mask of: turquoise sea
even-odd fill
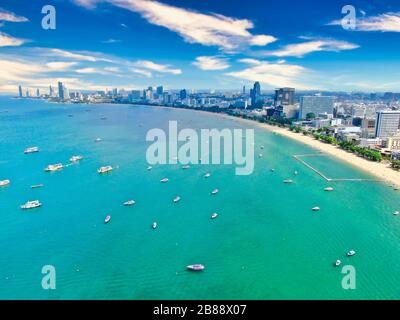
[[[234,166],[194,165],[188,170],[182,170],[180,165],[154,166],[153,171],[147,171],[145,135],[150,128],[168,128],[168,120],[177,120],[179,128],[240,128],[243,124],[211,114],[155,107],[119,105],[64,105],[35,100],[21,100],[2,97],[0,101],[0,180],[11,179],[11,185],[0,189],[0,299],[400,299],[400,218],[393,215],[393,211],[400,210],[400,194],[382,183],[368,182],[327,182],[291,156],[295,154],[316,153],[312,148],[256,128],[256,154],[262,152],[264,156],[256,159],[255,170],[251,176],[236,176]],[[366,174],[330,157],[316,157],[305,160],[332,178],[372,178]],[[356,290],[344,290],[341,285],[343,273],[332,264],[340,258],[344,265],[353,265],[356,270]],[[56,290],[42,290],[42,268],[45,264],[56,267]],[[42,170],[49,164],[67,161],[74,154],[84,155],[84,160],[59,172],[46,173]],[[38,199],[44,204],[40,209],[23,211],[18,207],[27,201]],[[205,272],[195,273],[186,271],[185,266],[200,262],[206,266]],[[97,167],[110,164],[118,168],[108,175],[96,174]],[[38,145],[40,153],[24,155],[24,148]],[[128,199],[136,200],[136,206],[126,208],[121,204]],[[350,259],[344,256],[351,248],[358,254]],[[102,222],[109,213],[113,218],[107,226]],[[167,176],[171,182],[162,185],[158,180]],[[292,186],[283,184],[283,179],[294,179]],[[317,214],[309,210],[316,205],[322,208]],[[329,193],[322,189],[332,185],[336,191]],[[175,205],[172,200],[178,194],[183,199]],[[209,196],[214,187],[220,190],[217,196]],[[30,189],[34,184],[45,184],[42,189]],[[213,174],[208,180],[202,177],[208,170]],[[216,220],[209,219],[213,212],[220,213]],[[150,228],[155,220],[159,229]],[[100,143],[93,142],[98,137],[104,140]]]

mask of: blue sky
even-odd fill
[[[257,0],[196,0],[63,0],[43,1],[1,0],[0,6],[0,93],[15,93],[17,84],[21,84],[25,87],[44,88],[61,80],[71,89],[102,89],[116,87],[129,89],[142,88],[161,84],[168,88],[209,89],[238,89],[245,85],[249,86],[255,81],[261,81],[263,89],[287,86],[303,89],[358,91],[400,91],[400,4],[398,0],[388,1],[351,1],[356,11],[356,30],[346,30],[341,26],[342,10],[347,1],[304,1],[282,0],[277,1]],[[56,30],[44,30],[41,25],[42,16],[41,9],[45,4],[52,4],[56,9]]]

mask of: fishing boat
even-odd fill
[[[320,211],[321,210],[320,207],[314,207],[313,206],[312,211]]]
[[[102,174],[110,172],[114,169],[113,168],[112,166],[103,166],[105,167],[101,167],[96,171],[100,174]]]
[[[35,189],[39,188],[44,187],[44,184],[40,184],[36,185],[32,185],[31,188],[31,189]]]
[[[325,191],[329,192],[334,191],[334,188],[332,187],[326,187],[328,188],[324,188],[324,192]]]
[[[164,178],[160,180],[161,183],[165,183],[169,182],[169,179],[168,178]]]
[[[193,271],[203,271],[205,268],[205,266],[201,264],[195,264],[193,265],[188,265],[187,268],[188,270]]]
[[[177,203],[182,199],[178,196],[174,198],[173,201],[175,203]]]
[[[340,266],[342,262],[340,261],[342,260],[336,260],[335,265],[336,267]]]
[[[152,228],[155,229],[159,226],[157,224],[155,221],[152,225]]]
[[[48,165],[44,170],[47,172],[52,172],[62,170],[64,166],[62,165],[64,164],[59,163],[57,164]]]
[[[216,213],[214,213],[211,215],[211,219],[216,219],[218,216],[218,214]]]
[[[26,204],[20,206],[21,209],[32,209],[37,208],[43,205],[38,201],[40,200],[35,200],[33,201],[29,201],[25,203]]]
[[[350,250],[347,254],[348,257],[354,256],[356,253],[354,250]]]
[[[30,147],[26,149],[25,149],[24,153],[27,154],[39,152],[39,148],[37,147]]]
[[[133,200],[129,200],[125,202],[122,204],[125,206],[131,206],[135,204],[135,201]]]
[[[209,178],[211,175],[211,173],[207,173],[203,176],[206,178]]]
[[[285,184],[292,184],[293,182],[293,180],[288,179],[283,181]]]
[[[109,215],[107,215],[104,221],[105,224],[109,223],[111,219],[111,216]]]
[[[11,181],[7,179],[8,180],[4,180],[0,181],[0,187],[3,187],[8,185],[12,182]]]
[[[79,156],[73,156],[69,159],[71,163],[72,162],[77,162],[83,159],[83,156],[77,155]]]
[[[218,189],[214,189],[211,193],[211,195],[215,195],[220,191]]]

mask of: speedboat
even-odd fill
[[[155,222],[152,224],[152,228],[155,229],[157,228],[157,223]]]
[[[289,184],[293,183],[293,180],[288,179],[283,181],[285,184]]]
[[[103,140],[100,138],[96,138],[95,140],[96,144],[97,142],[101,142]]]
[[[315,207],[311,209],[313,210],[311,211],[320,211],[320,207]]]
[[[209,178],[211,175],[211,173],[207,173],[203,176],[206,178]]]
[[[188,265],[187,268],[188,270],[193,271],[203,271],[205,268],[205,266],[201,264],[195,264],[193,265]]]
[[[27,154],[39,152],[39,148],[37,147],[30,147],[26,149],[25,149],[24,153]]]
[[[179,202],[179,201],[182,199],[178,196],[174,198],[173,201],[175,203]]]
[[[125,206],[131,206],[135,204],[135,201],[133,200],[129,200],[125,202],[122,204]]]
[[[77,162],[83,159],[83,156],[77,155],[79,156],[73,156],[69,159],[71,163],[72,162]]]
[[[356,253],[354,250],[350,250],[347,254],[348,257],[354,256]]]
[[[331,187],[324,188],[324,191],[326,191],[330,192],[334,190],[334,188],[332,187]]]
[[[392,214],[396,216],[400,215],[400,211],[396,211]]]
[[[214,189],[211,193],[211,195],[215,195],[220,191],[218,189]]]
[[[342,262],[340,261],[342,260],[336,260],[335,265],[336,267],[340,266]]]
[[[184,165],[186,166],[182,166],[182,169],[190,169],[190,166],[188,165]]]
[[[3,187],[8,185],[12,182],[9,180],[3,180],[1,181],[0,182],[0,187]]]
[[[160,180],[161,183],[165,183],[169,182],[169,179],[168,178],[164,178]]]
[[[63,164],[59,163],[58,164],[48,165],[45,169],[46,172],[50,172],[57,171],[63,169]]]
[[[152,166],[148,166],[147,169],[149,171],[151,171],[152,170]]]
[[[105,166],[100,168],[96,171],[100,174],[108,173],[109,172],[113,170],[112,166]]]
[[[107,215],[104,221],[105,224],[109,223],[111,219],[111,216],[109,215]]]
[[[214,213],[211,215],[211,219],[216,219],[218,216],[218,214],[216,213]]]
[[[40,184],[36,185],[32,185],[31,187],[32,189],[36,189],[39,188],[44,187],[44,184]]]
[[[38,201],[40,200],[35,200],[33,201],[29,201],[25,203],[26,204],[20,206],[21,209],[32,209],[37,208],[43,205]]]

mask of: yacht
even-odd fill
[[[201,264],[195,264],[193,265],[188,265],[187,268],[188,270],[193,271],[203,271],[205,268],[205,266]]]
[[[0,182],[0,187],[3,187],[8,185],[12,182],[9,180],[3,180],[1,181]]]
[[[315,207],[311,209],[313,210],[311,211],[320,211],[320,207]]]
[[[39,148],[37,147],[30,147],[26,149],[25,149],[24,153],[27,154],[39,152]]]
[[[148,166],[147,169],[149,171],[151,171],[152,170],[152,166]]]
[[[164,178],[160,180],[161,183],[165,183],[169,182],[169,179],[168,178]]]
[[[83,159],[83,156],[77,155],[79,156],[73,156],[69,159],[71,163],[72,162],[77,162]]]
[[[29,201],[25,203],[26,204],[20,206],[21,209],[30,209],[37,208],[43,205],[37,200],[33,200],[35,201]]]
[[[105,224],[109,223],[111,219],[111,216],[109,215],[107,215],[104,221]]]
[[[329,192],[334,191],[334,188],[332,187],[331,187],[324,188],[324,191],[328,191]]]
[[[273,168],[269,171],[274,172],[275,172],[275,169]]]
[[[96,144],[97,142],[101,142],[103,140],[100,138],[96,138],[95,140]]]
[[[40,184],[36,185],[32,185],[31,187],[32,189],[36,189],[39,188],[44,187],[44,184]]]
[[[356,253],[354,250],[350,250],[347,254],[348,257],[354,256]]]
[[[113,170],[113,167],[111,166],[105,166],[100,168],[96,171],[100,174],[108,173],[109,172]]]
[[[218,214],[216,213],[214,213],[211,215],[211,219],[216,219],[218,216]]]
[[[58,164],[48,165],[45,169],[46,172],[49,172],[58,171],[62,169],[63,169],[63,164],[59,163]]]
[[[396,216],[400,215],[400,211],[395,211],[393,214]]]
[[[262,158],[263,156],[264,155],[260,153],[259,156],[259,158]]]
[[[125,202],[122,204],[125,206],[131,206],[135,204],[136,202],[133,200],[129,200]]]
[[[178,196],[174,198],[173,201],[175,203],[177,203],[182,199]]]
[[[186,166],[182,166],[182,169],[190,169],[190,166],[188,165],[184,165]]]
[[[216,195],[219,191],[218,189],[214,189],[211,193],[212,195]]]
[[[341,260],[336,260],[335,265],[337,267],[341,265]]]
[[[298,171],[294,171],[294,175],[298,175]]]
[[[152,224],[152,228],[155,229],[157,228],[157,223],[155,222]]]
[[[293,180],[288,179],[283,181],[285,184],[289,184],[293,183]]]
[[[211,173],[207,173],[203,176],[206,178],[209,178],[211,175]]]

